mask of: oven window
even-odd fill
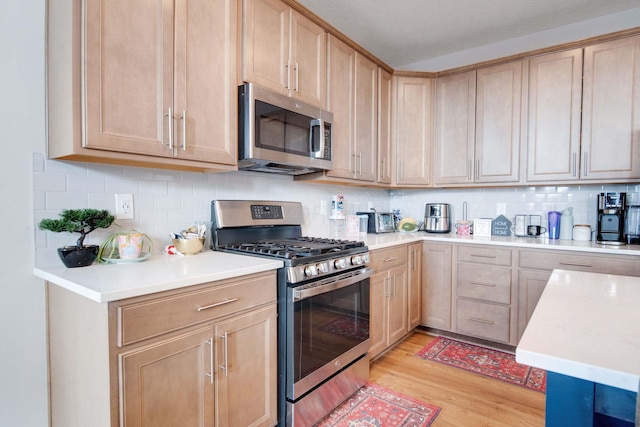
[[[286,110],[258,100],[255,100],[255,143],[257,147],[278,151],[307,156],[310,154],[310,145],[309,141],[312,118],[306,116],[298,113]]]
[[[352,285],[302,300],[295,303],[294,312],[294,383],[308,375],[369,338],[369,278]]]

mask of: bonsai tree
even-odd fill
[[[99,245],[94,245],[84,246],[84,241],[86,236],[93,231],[99,228],[107,228],[114,222],[115,217],[106,210],[86,209],[73,209],[69,210],[63,210],[60,215],[60,219],[43,219],[39,224],[39,229],[55,232],[68,232],[80,234],[75,246],[67,246],[62,248],[58,248],[57,252],[64,265],[70,268],[87,266],[93,263],[98,253]]]
[[[81,233],[76,243],[77,248],[84,247],[84,241],[86,236],[93,231],[99,228],[108,228],[114,222],[115,218],[108,210],[84,209],[71,209],[60,212],[60,219],[43,219],[39,224],[39,229],[55,232],[62,232]]]

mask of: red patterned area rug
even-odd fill
[[[544,393],[546,389],[546,371],[541,369],[517,363],[514,355],[504,352],[478,346],[443,337],[438,337],[422,349],[416,355],[421,358],[438,362],[513,384],[525,387],[532,390]]]
[[[361,340],[366,340],[369,336],[369,323],[367,320],[359,319],[358,321],[354,321],[352,317],[346,316],[341,316],[320,327],[320,329],[326,332],[343,335],[344,336]]]
[[[426,427],[432,424],[439,412],[440,408],[403,395],[370,382],[369,382],[317,424],[315,427]]]

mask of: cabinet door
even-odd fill
[[[392,75],[381,68],[378,68],[378,109],[377,122],[378,126],[377,131],[377,152],[378,156],[377,165],[377,182],[387,184],[391,184],[391,160],[392,162],[391,146],[392,142],[391,137],[391,122],[392,82]]]
[[[283,94],[288,95],[289,71],[290,7],[279,0],[243,0],[243,41],[242,76],[244,81],[249,81]]]
[[[388,271],[383,271],[372,276],[370,280],[370,325],[369,329],[371,346],[370,344],[369,354],[371,359],[387,348],[387,335],[388,325],[387,321],[388,299]]]
[[[631,179],[640,178],[640,37],[636,36],[584,48],[584,71],[581,180],[612,179]]]
[[[435,184],[444,184],[468,183],[473,181],[474,157],[475,123],[476,72],[473,71],[436,79],[435,135]]]
[[[295,97],[305,102],[324,108],[326,103],[326,34],[323,28],[317,25],[307,18],[292,10],[291,15],[291,59],[290,94]]]
[[[220,323],[215,326],[216,354],[216,426],[274,426],[277,421],[277,316],[275,304],[271,306],[256,310]]]
[[[475,148],[475,182],[518,182],[520,178],[520,134],[522,79],[522,61],[477,70],[477,94]]]
[[[527,159],[527,182],[577,180],[579,172],[580,134],[582,92],[582,49],[573,50],[540,56],[527,61],[529,77],[528,90]]]
[[[237,161],[237,93],[236,70],[236,32],[237,10],[236,0],[191,0],[187,2],[176,2],[176,47],[175,51],[176,77],[175,99],[176,129],[175,140],[176,157],[188,159],[234,165]]]
[[[214,403],[213,364],[213,328],[209,326],[161,342],[129,351],[119,355],[119,367],[121,380],[120,399],[122,403],[120,409],[124,427],[161,426],[214,426]]]
[[[444,330],[451,330],[451,309],[452,287],[452,245],[443,243],[425,243],[423,244],[422,257],[422,274],[423,280],[422,287],[422,318],[421,323],[426,326]]]
[[[376,181],[376,164],[377,114],[377,65],[357,52],[355,59],[355,94],[354,99],[355,105],[354,110],[355,114],[354,131],[354,150],[356,158],[356,179],[364,181]]]
[[[173,2],[166,1],[152,2],[114,0],[84,2],[85,14],[84,82],[85,124],[82,147],[158,156],[171,157],[174,151],[169,148],[169,111],[173,106],[173,45],[174,31]]]
[[[395,177],[397,185],[429,185],[431,181],[432,133],[432,79],[422,78],[398,77],[396,83],[395,141],[396,151],[396,172]]]
[[[388,301],[388,331],[387,346],[393,344],[404,336],[408,331],[407,300],[407,265],[394,268],[389,271],[388,294],[389,294]]]
[[[327,176],[345,178],[355,178],[355,156],[353,144],[354,110],[354,103],[353,98],[355,93],[354,84],[355,50],[334,37],[328,36],[328,58],[327,85],[328,89],[327,104],[328,110],[333,113],[332,141],[333,169],[326,172]]]
[[[518,317],[517,325],[518,341],[522,336],[527,324],[532,315],[535,308],[542,294],[552,271],[542,270],[532,270],[520,269],[518,273],[518,307],[517,305]]]
[[[422,273],[421,269],[422,253],[422,243],[420,242],[408,246],[409,255],[408,262],[408,293],[407,297],[408,305],[408,329],[411,330],[418,326],[421,320],[421,301]]]

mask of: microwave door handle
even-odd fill
[[[309,149],[311,157],[316,158],[323,158],[323,155],[325,147],[325,142],[323,137],[323,133],[324,123],[322,119],[312,119],[311,122],[309,138]],[[317,146],[317,150],[315,149]]]

